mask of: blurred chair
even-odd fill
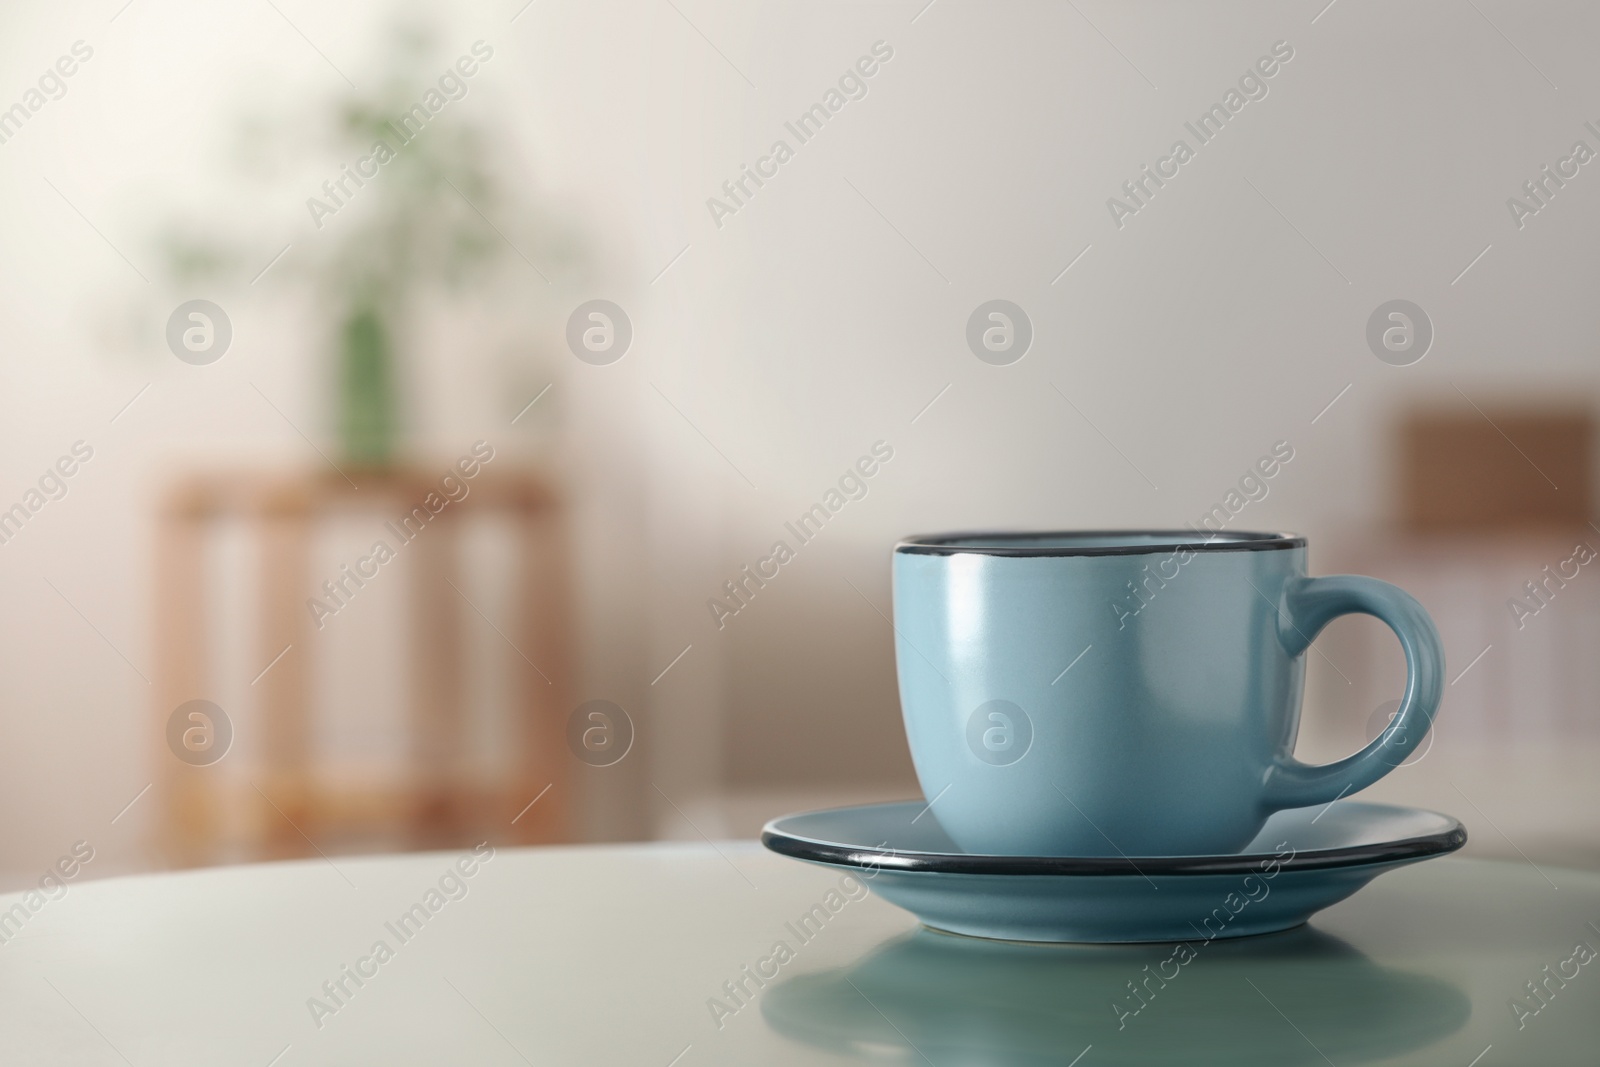
[[[1415,534],[1468,535],[1582,530],[1594,514],[1591,502],[1592,482],[1593,418],[1588,410],[1565,408],[1540,409],[1527,407],[1500,411],[1414,410],[1404,416],[1400,431],[1398,512],[1403,529]]]
[[[439,472],[416,469],[353,471],[359,491],[341,475],[286,477],[241,472],[187,478],[167,496],[158,520],[156,712],[162,739],[173,708],[213,693],[222,620],[210,618],[216,598],[207,544],[226,521],[241,524],[259,561],[254,642],[266,671],[252,684],[255,762],[243,775],[185,763],[165,749],[158,753],[161,845],[175,865],[189,866],[229,860],[313,855],[332,840],[359,848],[453,847],[484,838],[525,844],[567,839],[565,719],[570,697],[569,601],[560,509],[548,484],[534,473],[484,469],[468,483],[471,491],[422,523],[412,541],[395,524],[439,488]],[[313,537],[333,519],[353,516],[381,523],[407,562],[404,651],[395,665],[407,674],[407,706],[391,728],[408,736],[405,761],[377,781],[342,779],[321,767],[311,744],[317,709],[311,686],[315,620],[309,597],[332,603],[311,572]],[[498,745],[512,752],[512,772],[497,779],[472,762],[465,739],[464,629],[488,623],[510,645],[514,712]],[[505,633],[466,599],[461,534],[468,519],[493,513],[510,522],[515,548],[513,615]]]
[[[1600,559],[1579,566],[1573,554],[1580,544],[1600,553],[1592,499],[1594,422],[1589,410],[1567,405],[1416,410],[1403,414],[1397,430],[1394,470],[1396,528],[1368,537],[1339,565],[1394,581],[1418,597],[1437,621],[1449,658],[1444,733],[1460,739],[1548,743],[1575,736],[1600,737],[1600,717],[1592,699],[1600,684]],[[1403,678],[1377,667],[1384,662],[1396,668],[1387,633],[1373,626],[1346,674],[1358,688],[1357,703],[1369,709],[1397,693]]]

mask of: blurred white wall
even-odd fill
[[[1303,3],[846,5],[507,0],[433,7],[449,55],[482,38],[497,50],[458,109],[502,125],[514,177],[582,231],[597,267],[581,280],[515,279],[419,335],[407,396],[420,450],[450,458],[478,436],[559,464],[577,510],[584,696],[609,697],[635,713],[641,747],[607,779],[589,775],[595,836],[644,833],[677,817],[663,798],[818,782],[911,784],[893,689],[888,547],[906,532],[962,527],[1179,525],[1199,519],[1275,441],[1291,441],[1296,457],[1235,525],[1299,529],[1326,542],[1379,520],[1386,510],[1386,426],[1410,397],[1592,396],[1596,385],[1592,238],[1600,213],[1600,178],[1587,167],[1519,230],[1505,201],[1600,123],[1599,12],[1585,5]],[[163,757],[150,701],[153,495],[175,468],[239,461],[314,464],[333,439],[324,343],[306,310],[267,284],[185,293],[164,282],[153,240],[161,221],[182,213],[235,219],[280,270],[318,239],[303,202],[334,167],[310,145],[301,165],[248,184],[228,177],[241,113],[296,115],[370,72],[384,4],[107,2],[10,5],[0,17],[0,106],[81,39],[95,54],[0,150],[1,502],[10,503],[79,438],[96,450],[70,489],[0,550],[0,801],[15,815],[0,843],[0,867],[26,871],[83,837],[124,866],[139,863],[148,807],[109,823]],[[706,604],[881,439],[894,458],[740,613],[718,628]],[[1119,229],[1106,204],[1281,40],[1294,54],[1226,128]],[[220,302],[234,320],[234,347],[217,365],[191,368],[164,351],[160,330],[173,305],[197,294]],[[636,334],[622,362],[592,368],[565,352],[565,315],[591,296],[622,303]],[[1394,297],[1418,302],[1437,330],[1431,353],[1408,368],[1380,363],[1363,340],[1369,314]],[[1011,367],[980,363],[963,339],[969,314],[993,297],[1021,304],[1036,330],[1030,353]],[[785,129],[881,41],[894,52],[820,133],[803,145]],[[705,202],[782,138],[794,155],[720,226]],[[509,419],[549,381],[536,418]],[[495,310],[513,306],[520,326],[506,335]]]

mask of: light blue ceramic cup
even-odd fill
[[[955,842],[969,852],[1021,855],[1125,856],[1229,853],[1246,845],[1275,810],[1329,803],[1370,785],[1401,763],[1426,735],[1441,698],[1444,657],[1435,626],[1415,599],[1391,584],[1361,576],[1306,577],[1306,540],[1286,533],[1107,532],[961,534],[910,538],[894,549],[893,592],[899,689],[911,753],[931,812]],[[1374,615],[1392,628],[1404,651],[1408,675],[1401,706],[1386,730],[1356,755],[1318,767],[1294,759],[1307,649],[1325,625],[1347,612]]]

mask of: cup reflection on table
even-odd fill
[[[1029,945],[986,941],[922,929],[885,943],[848,967],[790,978],[766,992],[760,1004],[764,1020],[784,1036],[838,1053],[880,1060],[887,1056],[945,1064],[1063,1065],[1093,1044],[1092,1063],[1285,1064],[1337,1062],[1341,1067],[1378,1060],[1429,1046],[1459,1029],[1470,1016],[1470,1000],[1459,988],[1438,977],[1388,969],[1339,939],[1304,925],[1291,931],[1236,940],[1192,943],[1192,957],[1173,971],[1174,945]]]

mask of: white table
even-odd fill
[[[908,915],[872,897],[842,900],[820,931],[801,942],[791,925],[841,884],[838,875],[736,844],[498,850],[414,929],[395,922],[453,870],[458,853],[321,860],[72,883],[67,894],[8,926],[0,954],[0,1063],[24,1065],[182,1065],[640,1064],[646,1067],[862,1062],[958,1064],[1108,1063],[1424,1063],[1466,1066],[1595,1064],[1600,1051],[1600,959],[1584,966],[1519,1028],[1510,1004],[1547,964],[1558,968],[1581,940],[1599,951],[1600,875],[1449,858],[1391,873],[1297,932],[1211,945],[1120,1031],[1111,1002],[1171,947],[1013,947],[919,931]],[[762,989],[746,974],[782,940],[794,951]],[[323,987],[360,964],[373,974],[332,1001]],[[741,1006],[723,984],[742,981],[753,995]],[[394,956],[361,964],[381,939]],[[314,1020],[311,997],[335,1009]],[[0,897],[0,917],[22,898]],[[715,1020],[711,997],[730,1009]]]

